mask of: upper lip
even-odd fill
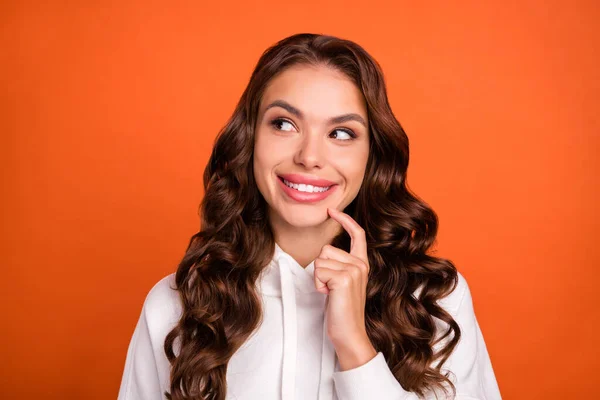
[[[331,181],[324,179],[316,177],[306,175],[294,174],[281,174],[280,177],[284,179],[293,183],[300,184],[305,184],[314,186],[325,187],[335,185],[335,183]]]

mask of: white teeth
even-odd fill
[[[283,179],[284,182],[287,186],[299,191],[311,193],[316,192],[318,193],[326,191],[331,187],[320,187],[311,185],[301,184],[296,184]]]

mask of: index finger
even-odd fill
[[[347,214],[332,208],[328,208],[330,216],[340,223],[350,236],[351,240],[351,247],[350,254],[351,254],[362,260],[368,265],[368,259],[366,239],[366,235],[364,229],[351,217]]]

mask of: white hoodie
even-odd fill
[[[263,303],[263,323],[230,359],[227,370],[227,400],[418,400],[416,393],[405,391],[392,374],[381,351],[363,366],[340,372],[334,348],[326,333],[326,305],[327,295],[317,292],[314,283],[314,261],[304,269],[276,244],[273,260],[263,271],[257,283]],[[178,292],[174,290],[174,273],[157,283],[148,294],[128,349],[118,400],[157,400],[165,398],[164,392],[169,390],[170,366],[163,349],[165,337],[177,323],[182,311]],[[475,316],[470,292],[465,278],[459,273],[458,287],[438,304],[451,314],[461,328],[461,339],[442,369],[452,371],[451,378],[457,389],[456,400],[497,400],[501,397],[483,337]],[[442,331],[448,325],[436,319]],[[435,399],[432,393],[427,399]]]

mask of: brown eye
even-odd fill
[[[278,130],[285,131],[290,131],[293,129],[293,125],[288,121],[284,119],[279,118],[274,120],[273,120],[270,124]]]
[[[340,132],[342,133],[341,137],[347,137],[345,138],[340,139],[340,133],[336,134],[336,139],[342,141],[350,141],[356,138],[356,136],[352,131],[345,129],[336,129],[331,133]]]

